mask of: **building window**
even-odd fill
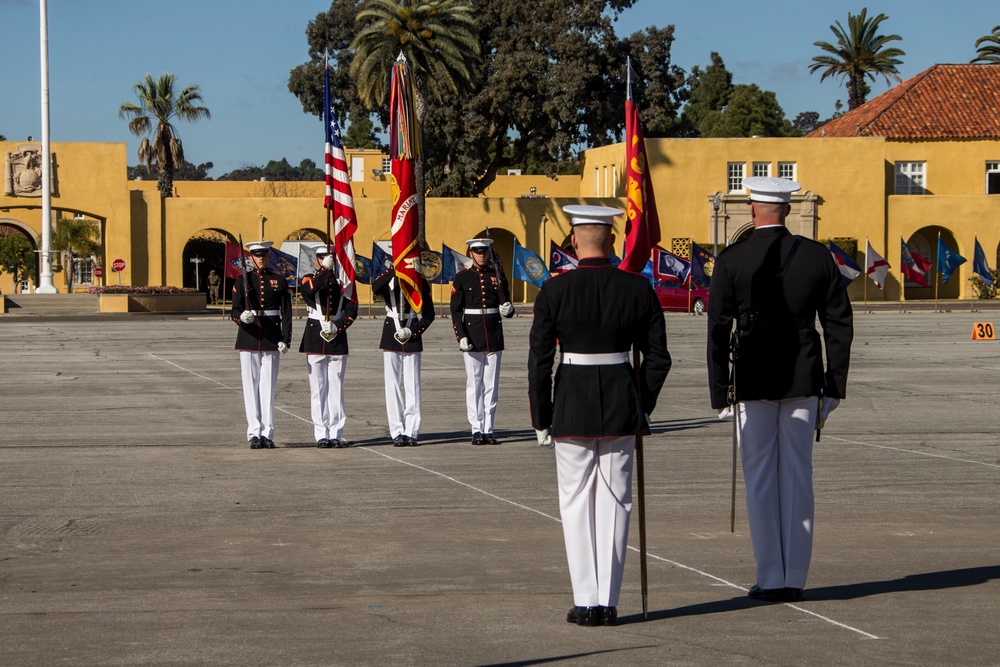
[[[769,177],[771,174],[771,164],[768,162],[754,162],[752,166],[752,175],[755,177]]]
[[[895,194],[900,195],[908,195],[925,194],[925,162],[897,162],[895,165]]]
[[[742,193],[744,189],[743,186],[743,181],[745,174],[745,163],[740,163],[730,162],[728,165],[728,193]]]
[[[92,258],[83,258],[73,257],[73,281],[74,285],[88,285],[93,284],[93,276],[94,262]]]
[[[392,161],[390,157],[382,157],[382,165],[381,169],[384,174],[388,174],[392,172],[391,171]]]
[[[778,178],[788,179],[788,180],[796,181],[796,162],[778,162]]]
[[[992,161],[986,163],[986,194],[1000,194],[1000,161]]]

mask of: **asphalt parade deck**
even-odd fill
[[[471,447],[465,414],[463,366],[447,320],[430,327],[423,359],[423,422],[420,448],[393,448],[388,444],[377,334],[380,320],[361,320],[353,326],[346,382],[349,449],[318,450],[313,445],[305,361],[296,351],[283,357],[278,386],[277,450],[250,451],[246,444],[234,326],[218,317],[7,318],[0,322],[2,429],[0,437],[0,661],[2,665],[1000,665],[1000,440],[996,402],[1000,350],[996,341],[970,341],[973,322],[991,319],[988,312],[858,314],[848,400],[833,414],[815,451],[817,502],[815,551],[804,603],[760,605],[744,595],[755,576],[742,496],[738,501],[736,535],[729,533],[730,427],[713,419],[705,384],[705,317],[667,315],[669,348],[675,361],[645,445],[650,620],[642,621],[638,553],[629,553],[618,628],[581,628],[564,622],[571,598],[558,514],[552,450],[537,447],[526,413],[527,314],[508,322],[497,423],[502,446]],[[639,545],[634,514],[630,543]]]

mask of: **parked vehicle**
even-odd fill
[[[689,293],[688,283],[692,280],[692,276],[684,283],[674,276],[663,276],[657,283],[654,289],[663,311],[672,311],[704,313],[707,307],[709,290],[702,283],[702,278],[693,277],[694,282]]]

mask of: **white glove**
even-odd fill
[[[541,430],[535,429],[538,445],[544,447],[553,447],[554,444],[550,435],[550,430],[548,429]]]
[[[412,331],[408,328],[405,327],[398,331],[393,335],[395,339],[402,344],[405,344],[412,336]]]
[[[286,354],[289,348],[288,346],[285,342],[281,341],[278,344],[278,350],[280,354]]]
[[[338,332],[332,321],[328,321],[324,319],[320,322],[321,330],[320,336],[326,341],[331,342],[338,334]]]
[[[509,302],[505,302],[499,306],[499,310],[500,314],[504,317],[510,317],[514,313],[514,309],[513,305]]]
[[[256,315],[252,311],[246,310],[241,313],[239,320],[245,324],[253,324],[256,320]]]
[[[720,421],[727,422],[732,422],[734,418],[733,406],[726,406],[718,411],[718,417]]]
[[[394,265],[393,264],[392,260],[387,258],[383,262],[383,267],[388,270],[388,269],[392,269]]]
[[[826,421],[830,413],[838,407],[840,400],[835,398],[827,397],[823,397],[820,412],[820,417],[819,417],[821,424]]]
[[[323,259],[321,263],[324,268],[328,269],[332,269],[334,265],[334,257],[331,253],[323,257]]]
[[[464,352],[472,350],[472,346],[467,337],[463,337],[459,342],[459,346],[460,350]]]

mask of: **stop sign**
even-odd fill
[[[102,267],[99,267],[99,266],[94,268],[93,273],[94,277],[99,278],[103,277],[103,271]]]
[[[112,264],[112,270],[115,272],[120,272],[124,270],[126,265],[125,261],[119,258],[114,260]]]

